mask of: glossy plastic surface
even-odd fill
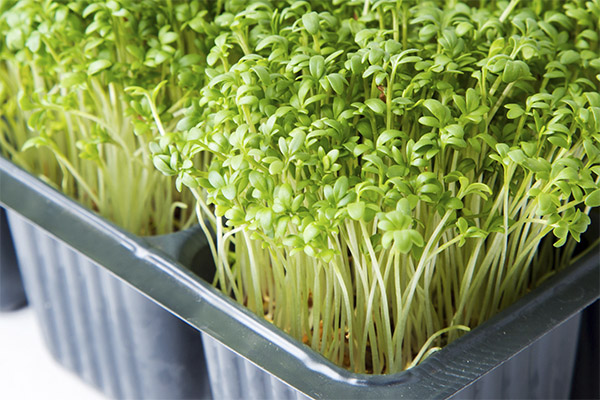
[[[580,327],[581,313],[578,313],[543,336],[512,358],[497,367],[454,395],[454,399],[567,399],[570,391],[577,344],[576,338]],[[287,385],[270,373],[264,371],[229,349],[207,335],[203,335],[206,356],[213,396],[217,399],[286,399],[303,400],[307,397]],[[487,352],[494,352],[497,346],[502,346],[502,342],[488,346]],[[471,368],[467,363],[465,370]]]
[[[200,333],[174,316],[80,253],[13,211],[9,211],[9,219],[27,292],[48,348],[58,362],[112,398],[143,399],[157,398],[180,399],[210,399],[210,389],[204,356],[204,350]],[[195,230],[151,238],[153,242],[187,265],[197,253],[197,247],[206,248],[202,235],[197,235]]]
[[[15,253],[11,234],[4,208],[0,208],[0,311],[13,311],[26,305],[27,301]]]
[[[310,397],[327,398],[444,398],[449,397],[529,346],[537,339],[577,313],[599,297],[600,267],[597,252],[559,274],[506,310],[429,358],[417,367],[395,375],[377,376],[353,374],[334,365],[318,354],[224,296],[198,277],[143,240],[126,233],[75,203],[5,160],[0,158],[0,201],[78,250],[190,324]]]

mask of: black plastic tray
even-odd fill
[[[413,369],[393,375],[377,376],[354,374],[334,365],[315,352],[221,294],[200,278],[142,239],[125,232],[75,203],[4,159],[0,159],[0,202],[67,243],[191,325],[207,334],[250,361],[310,397],[327,398],[445,398],[453,395],[532,344],[539,338],[579,312],[600,296],[600,267],[597,249],[588,257],[558,274],[539,288],[479,327],[432,356]]]
[[[13,211],[9,211],[8,217],[27,294],[38,321],[46,346],[57,362],[110,397],[128,399],[171,399],[210,398],[210,388],[204,355],[204,348],[200,333],[113,275],[96,263],[92,262],[78,251]],[[198,228],[171,234],[145,238],[184,265],[203,265],[202,258],[212,264],[205,240]],[[199,247],[207,252],[198,252]]]
[[[27,301],[16,257],[11,234],[6,215],[5,209],[0,207],[0,311],[10,311],[18,309],[27,304]]]

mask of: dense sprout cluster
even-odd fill
[[[600,205],[600,119],[598,22],[600,11],[599,1],[541,2],[518,1],[485,3],[376,1],[266,1],[230,2],[212,23],[219,31],[205,61],[207,81],[170,138],[153,145],[153,156],[165,164],[161,170],[182,176],[182,181],[198,193],[205,188],[208,202],[201,204],[205,217],[215,211],[217,277],[220,288],[334,361],[359,372],[389,373],[405,369],[462,331],[478,324],[569,261],[575,243],[588,226],[590,208]],[[208,171],[197,167],[196,156],[208,152],[214,157]],[[541,240],[552,233],[560,253]]]
[[[161,1],[99,1],[87,0],[67,1],[7,0],[0,4],[0,93],[2,124],[0,139],[2,153],[130,231],[143,235],[166,233],[189,224],[193,215],[185,203],[193,204],[191,194],[178,194],[170,180],[153,167],[148,145],[154,134],[153,112],[160,114],[168,128],[176,123],[178,110],[186,103],[186,92],[202,86],[204,79],[189,78],[203,75],[207,39],[193,30],[208,12],[209,2],[191,2],[175,6]],[[130,85],[152,91],[161,105],[152,110],[148,101],[129,94],[125,91]],[[168,85],[158,87],[164,79]]]

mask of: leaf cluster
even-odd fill
[[[160,116],[165,130],[173,130],[179,118],[173,111],[186,104],[186,93],[202,85],[203,63],[206,51],[204,19],[211,10],[207,2],[195,1],[173,5],[158,0],[54,1],[12,0],[3,3],[0,18],[1,83],[8,95],[2,106],[4,120],[10,125],[3,134],[3,151],[35,173],[43,176],[62,190],[126,228],[140,234],[165,233],[189,224],[191,195],[181,195],[172,190],[170,180],[154,169],[148,154],[148,144],[157,133],[153,116]],[[155,96],[136,96],[126,89],[131,86],[146,92],[154,92]],[[44,154],[42,166],[35,160]]]

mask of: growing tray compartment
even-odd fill
[[[63,366],[72,371],[110,397],[143,399],[152,398],[184,399],[189,398],[211,398],[201,336],[199,332],[140,293],[77,250],[25,218],[17,212],[9,209],[8,217],[30,302],[34,310],[46,344],[53,357]],[[201,266],[207,261],[210,273],[211,260],[204,236],[194,229],[167,235],[145,238],[149,245],[182,264]],[[80,229],[79,234],[85,236],[86,232]]]
[[[13,231],[27,291],[48,348],[58,362],[112,398],[150,398],[211,398],[201,337],[197,331],[77,251],[14,212],[9,212],[10,223]],[[177,248],[177,244],[197,243],[202,236],[192,235],[188,238],[176,235],[152,239],[156,246]],[[184,251],[180,259],[190,258]]]
[[[10,311],[18,309],[26,305],[27,301],[16,257],[11,233],[7,218],[5,209],[0,206],[0,311]]]
[[[530,399],[565,399],[569,397],[577,346],[576,338],[580,328],[581,315],[578,313],[543,336],[512,358],[480,378],[454,395],[452,399],[488,399],[492,398],[511,399],[525,398]],[[204,333],[203,337],[213,396],[219,399],[236,399],[240,398],[263,399],[309,399],[303,393],[290,387],[271,374],[262,370],[209,336]],[[328,393],[323,398],[330,398]]]
[[[144,240],[120,230],[4,160],[0,159],[0,201],[40,227],[51,231],[54,238],[63,241],[93,261],[122,279],[212,339],[207,339],[205,344],[215,397],[234,397],[238,393],[260,397],[369,398],[446,398],[456,395],[462,398],[477,396],[501,396],[502,392],[491,395],[489,387],[503,389],[518,372],[501,372],[506,367],[528,352],[545,355],[547,347],[532,347],[548,341],[555,352],[555,345],[564,341],[558,333],[578,328],[577,314],[599,297],[600,267],[597,248],[584,259],[561,272],[513,305],[435,354],[413,369],[392,375],[376,376],[354,374],[334,365],[312,350],[217,291],[206,282]],[[539,371],[537,376],[517,376],[532,386],[547,384],[546,377],[555,377],[555,371],[545,376]],[[563,366],[568,369],[572,361],[553,360],[553,368]],[[483,382],[496,374],[501,381],[493,384]],[[226,374],[228,379],[219,383],[214,377]],[[235,388],[238,378],[249,386]],[[528,361],[529,366],[547,364],[540,361]],[[571,375],[567,371],[564,385],[569,385]],[[545,395],[532,387],[533,396]],[[559,360],[572,360],[573,355]],[[483,376],[483,380],[472,384]]]

